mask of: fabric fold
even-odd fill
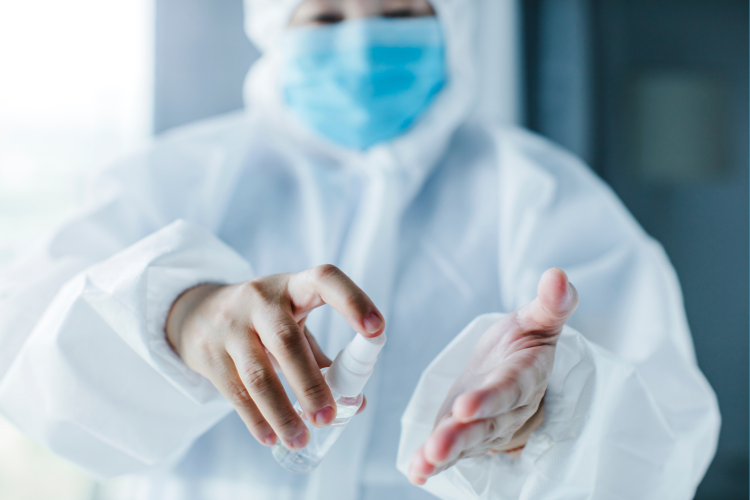
[[[697,484],[684,481],[685,475],[700,479],[702,472],[694,469],[692,456],[683,452],[705,431],[701,423],[704,415],[694,419],[691,426],[675,428],[659,406],[635,367],[592,343],[575,330],[566,326],[558,342],[553,370],[544,400],[545,412],[544,423],[532,434],[519,459],[501,454],[463,460],[428,480],[423,488],[443,500],[476,499],[522,500],[534,498],[595,498],[690,499]],[[439,409],[450,388],[467,362],[476,343],[489,326],[505,315],[501,314],[486,314],[475,319],[437,356],[424,372],[402,418],[402,431],[397,462],[398,469],[406,476],[413,453],[429,436]]]
[[[171,304],[183,291],[201,283],[232,283],[249,279],[253,271],[244,259],[202,227],[185,221],[177,221],[107,259],[84,270],[66,284],[52,302],[30,335],[0,383],[0,412],[37,441],[101,477],[139,471],[175,460],[200,436],[233,409],[210,381],[188,368],[170,347],[165,337],[164,326]],[[34,394],[34,402],[30,405],[29,394]]]

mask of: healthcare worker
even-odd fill
[[[690,499],[714,454],[720,421],[715,396],[697,366],[677,279],[663,249],[646,235],[608,188],[574,157],[531,133],[486,122],[473,116],[481,66],[477,32],[482,0],[247,0],[248,32],[264,54],[249,74],[247,111],[169,133],[144,152],[104,170],[93,184],[87,208],[59,229],[0,280],[0,412],[33,439],[99,477],[130,476],[125,498],[150,499],[453,499]],[[279,441],[299,449],[310,439],[290,403],[298,397],[307,419],[323,427],[333,418],[332,399],[318,371],[356,332],[373,337],[385,331],[389,338],[366,390],[367,404],[313,474],[296,476],[277,465],[267,446]]]

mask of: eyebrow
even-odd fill
[[[414,3],[407,0],[392,0],[390,1],[385,1],[383,7],[383,15],[387,17],[412,17],[421,16],[435,13],[430,3],[421,3],[418,5],[414,5]]]
[[[344,17],[342,13],[338,11],[334,10],[329,10],[329,11],[318,13],[309,17],[309,20],[321,23],[332,23],[341,21]]]
[[[410,17],[415,14],[415,10],[410,7],[398,6],[400,7],[391,8],[385,7],[383,11],[383,16],[388,17]]]

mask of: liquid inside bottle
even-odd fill
[[[307,446],[300,450],[294,450],[286,447],[280,440],[272,447],[272,453],[275,459],[284,467],[291,471],[298,473],[309,473],[319,464],[341,433],[346,425],[357,412],[363,401],[362,393],[354,397],[346,397],[333,392],[333,396],[337,405],[336,417],[331,424],[323,428],[314,427],[305,417],[299,402],[295,404],[294,408],[302,418],[309,431],[310,440]],[[325,375],[328,368],[324,368],[320,371]]]

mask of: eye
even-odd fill
[[[409,8],[401,8],[397,9],[389,10],[382,14],[383,17],[388,18],[402,18],[415,17],[415,14],[413,10]]]
[[[325,12],[318,14],[311,19],[311,22],[318,24],[333,24],[341,22],[344,19],[342,14],[338,12],[331,11],[329,12]]]

